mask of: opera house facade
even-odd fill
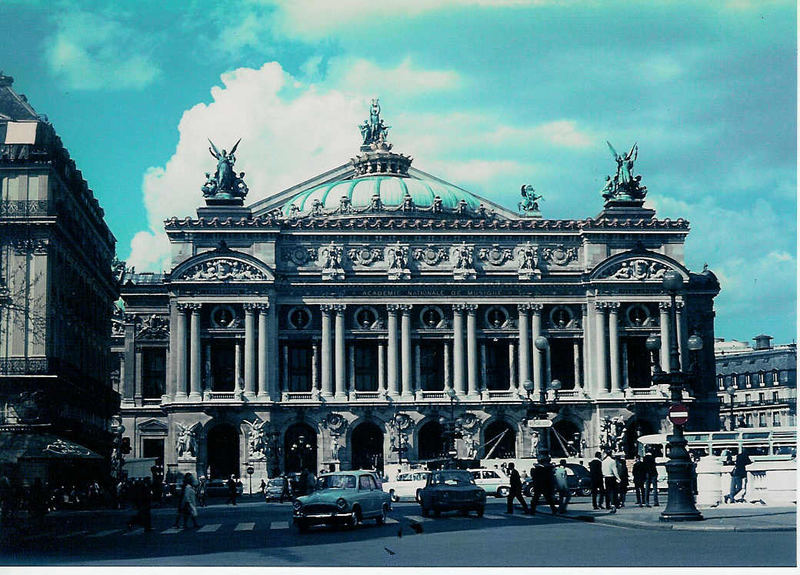
[[[455,450],[461,457],[530,457],[538,440],[531,420],[551,420],[550,450],[555,454],[591,455],[608,436],[610,421],[625,428],[617,447],[632,450],[638,435],[666,430],[667,390],[652,384],[653,362],[645,341],[653,335],[665,343],[671,303],[661,284],[664,273],[676,270],[684,282],[675,304],[681,359],[692,368],[691,385],[683,392],[694,428],[716,429],[719,419],[714,362],[713,300],[720,286],[709,269],[695,274],[684,266],[684,242],[690,230],[688,221],[660,219],[644,204],[645,189],[632,171],[636,150],[617,157],[617,175],[609,178],[596,215],[580,220],[543,219],[534,189],[523,186],[520,206],[508,209],[411,166],[411,157],[392,151],[376,102],[362,127],[362,149],[351,161],[271,197],[246,206],[247,185],[234,169],[234,152],[211,148],[218,169],[207,177],[196,218],[170,219],[164,225],[172,247],[169,270],[163,274],[127,274],[120,289],[124,305],[114,320],[115,374],[123,421],[135,457],[158,457],[169,470],[222,477],[254,470],[254,479],[285,471],[384,467],[391,462],[432,460]],[[709,344],[691,353],[686,342],[693,333]],[[669,349],[663,345],[653,354],[666,367]]]

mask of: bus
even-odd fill
[[[788,429],[765,430],[743,429],[734,431],[694,432],[683,432],[687,443],[686,447],[690,454],[702,457],[709,456],[722,456],[726,451],[733,457],[742,452],[748,454],[753,461],[768,459],[793,459],[796,455],[797,440],[796,431]],[[643,457],[647,452],[653,453],[657,461],[666,461],[668,433],[641,436],[638,440],[638,454]]]

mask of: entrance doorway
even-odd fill
[[[575,424],[568,420],[559,420],[553,425],[550,435],[550,453],[552,458],[556,458],[577,457],[582,455],[581,438],[581,434],[580,430]]]
[[[379,427],[373,423],[369,422],[362,422],[353,431],[351,437],[351,464],[353,469],[375,469],[382,472],[383,468],[383,433]]]
[[[239,476],[239,435],[233,426],[226,424],[220,424],[208,431],[207,442],[208,464],[210,478],[227,478],[231,475]]]
[[[232,340],[228,341],[215,341],[211,347],[211,369],[212,385],[211,387],[213,391],[233,391],[235,387],[235,344]]]
[[[436,421],[429,421],[420,428],[418,432],[418,456],[419,460],[435,459],[443,456],[447,451],[447,447],[445,444],[442,425]]]
[[[485,446],[483,449],[483,457],[490,458],[514,458],[516,451],[516,434],[511,425],[502,420],[497,420],[486,426],[484,433],[484,438]]]

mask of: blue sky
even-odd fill
[[[346,161],[358,151],[358,130],[370,98],[379,95],[395,149],[414,156],[416,166],[508,206],[516,206],[520,185],[531,182],[542,195],[545,218],[586,218],[603,208],[599,190],[614,166],[604,140],[622,149],[639,142],[638,168],[658,217],[689,219],[693,230],[687,242],[686,264],[698,272],[706,261],[724,285],[716,301],[718,336],[745,341],[764,331],[784,343],[796,338],[796,8],[792,1],[645,2],[514,0],[293,1],[251,0],[237,4],[201,1],[167,2],[35,1],[7,0],[0,5],[0,65],[39,112],[48,115],[98,197],[118,242],[118,253],[142,270],[162,268],[167,251],[161,230],[165,217],[194,215],[206,171],[214,169],[205,137],[228,147],[241,136],[237,167],[246,171],[253,202]]]

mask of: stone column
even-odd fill
[[[235,360],[234,391],[239,394],[242,390],[243,377],[242,372],[242,346],[241,342],[238,338],[235,343]]]
[[[201,391],[204,395],[207,390],[209,391],[213,388],[212,365],[212,348],[210,343],[206,343],[204,346],[203,369],[203,375],[201,383]]]
[[[609,334],[610,376],[611,390],[612,395],[621,393],[620,378],[620,360],[619,345],[618,322],[618,312],[620,306],[618,302],[609,302],[607,305],[609,312],[608,324],[609,322]]]
[[[661,344],[660,351],[660,355],[661,369],[665,372],[669,372],[669,327],[670,317],[669,319],[670,306],[670,302],[659,302],[660,324],[660,340]]]
[[[518,320],[519,340],[519,344],[518,348],[519,354],[519,386],[522,387],[526,381],[531,379],[530,368],[530,360],[529,317],[530,304],[517,304],[519,316]]]
[[[482,393],[489,390],[488,389],[487,355],[487,346],[485,342],[481,342],[479,346],[480,359],[479,366],[479,372],[480,376],[479,385],[479,392]]]
[[[346,395],[350,396],[356,391],[355,378],[355,346],[352,342],[351,345],[347,346],[348,364],[348,369],[347,386]],[[355,395],[351,396],[355,398]]]
[[[387,376],[388,392],[390,396],[397,397],[400,393],[398,374],[398,352],[397,329],[397,318],[398,304],[387,304],[388,319],[387,326]]]
[[[443,359],[444,367],[443,371],[444,375],[444,389],[452,388],[451,367],[451,346],[450,342],[445,341],[443,344]]]
[[[328,398],[333,397],[332,350],[331,347],[331,319],[330,315],[331,309],[330,305],[324,304],[320,306],[321,312],[321,392],[322,398]]]
[[[627,339],[621,338],[621,365],[622,385],[623,391],[629,387],[628,360],[628,343]]]
[[[595,360],[596,395],[607,393],[608,389],[607,385],[606,340],[606,330],[605,303],[601,302],[595,302],[595,320],[596,318],[594,338],[596,343]]]
[[[509,354],[509,390],[513,391],[518,389],[517,378],[516,380],[518,366],[517,365],[517,354],[513,340],[509,340],[508,344]]]
[[[142,349],[136,349],[135,354],[135,368],[134,391],[134,398],[135,404],[141,406],[143,398],[142,380],[143,358]]]
[[[412,392],[416,397],[417,393],[422,391],[421,386],[421,351],[420,344],[416,343],[414,346],[414,388]]]
[[[335,396],[338,398],[346,398],[346,381],[345,358],[345,344],[344,311],[346,306],[342,304],[334,304],[335,318],[335,379]]]
[[[464,318],[463,313],[465,308],[464,304],[454,304],[452,307],[454,316],[453,321],[453,387],[458,395],[465,395],[466,391],[466,383],[464,379]]]
[[[268,361],[267,344],[269,339],[268,328],[267,315],[269,303],[262,303],[258,305],[258,333],[257,337],[258,357],[258,385],[257,394],[260,400],[264,400],[269,397],[268,382]]]
[[[592,368],[593,362],[593,346],[592,335],[593,317],[591,313],[591,304],[582,304],[582,317],[583,339],[582,353],[583,357],[583,370],[584,392],[590,396],[594,397],[594,389],[595,385]]]
[[[320,388],[319,387],[319,361],[320,351],[318,343],[314,342],[312,346],[311,387],[312,392],[318,392]]]
[[[245,303],[243,307],[245,312],[245,333],[244,356],[244,394],[246,398],[251,398],[255,397],[255,332],[255,304]]]
[[[386,393],[386,345],[383,343],[378,343],[378,391],[382,393]]]
[[[282,359],[281,382],[281,393],[285,393],[290,391],[289,382],[290,378],[289,351],[289,346],[285,344],[281,346]]]
[[[269,395],[272,401],[280,401],[280,394],[278,389],[279,369],[278,355],[279,335],[278,324],[276,314],[276,305],[269,305],[267,302],[268,307],[261,312],[267,314],[266,338],[267,360],[266,364],[267,376],[267,382],[266,386]]]
[[[412,375],[411,364],[412,360],[411,337],[411,328],[410,317],[411,305],[400,304],[401,316],[401,345],[402,343],[401,355],[402,396],[409,397],[413,393],[412,384]]]
[[[201,374],[201,354],[200,331],[200,314],[201,304],[188,304],[191,312],[190,335],[190,389],[189,400],[200,400],[202,396],[200,392]]]
[[[468,395],[472,397],[476,396],[479,391],[478,387],[479,381],[477,336],[476,329],[476,316],[477,304],[466,304],[465,308],[467,312],[467,375]]]
[[[534,397],[538,398],[545,385],[542,372],[542,357],[543,353],[538,350],[535,346],[535,341],[541,334],[541,316],[542,304],[531,304],[532,317],[531,318],[531,342],[533,346],[533,369]]]
[[[581,343],[578,337],[573,340],[573,352],[574,374],[574,380],[575,382],[574,389],[578,389],[583,388],[582,372],[581,365]]]
[[[187,322],[186,313],[188,309],[187,304],[176,304],[178,312],[177,321],[177,353],[175,354],[176,360],[176,379],[177,387],[175,395],[176,399],[186,399],[187,395],[187,351],[186,347],[187,339]]]
[[[688,327],[683,314],[684,308],[684,302],[680,301],[676,301],[676,319],[681,370],[685,371],[689,369],[689,363],[687,349],[688,341]]]

